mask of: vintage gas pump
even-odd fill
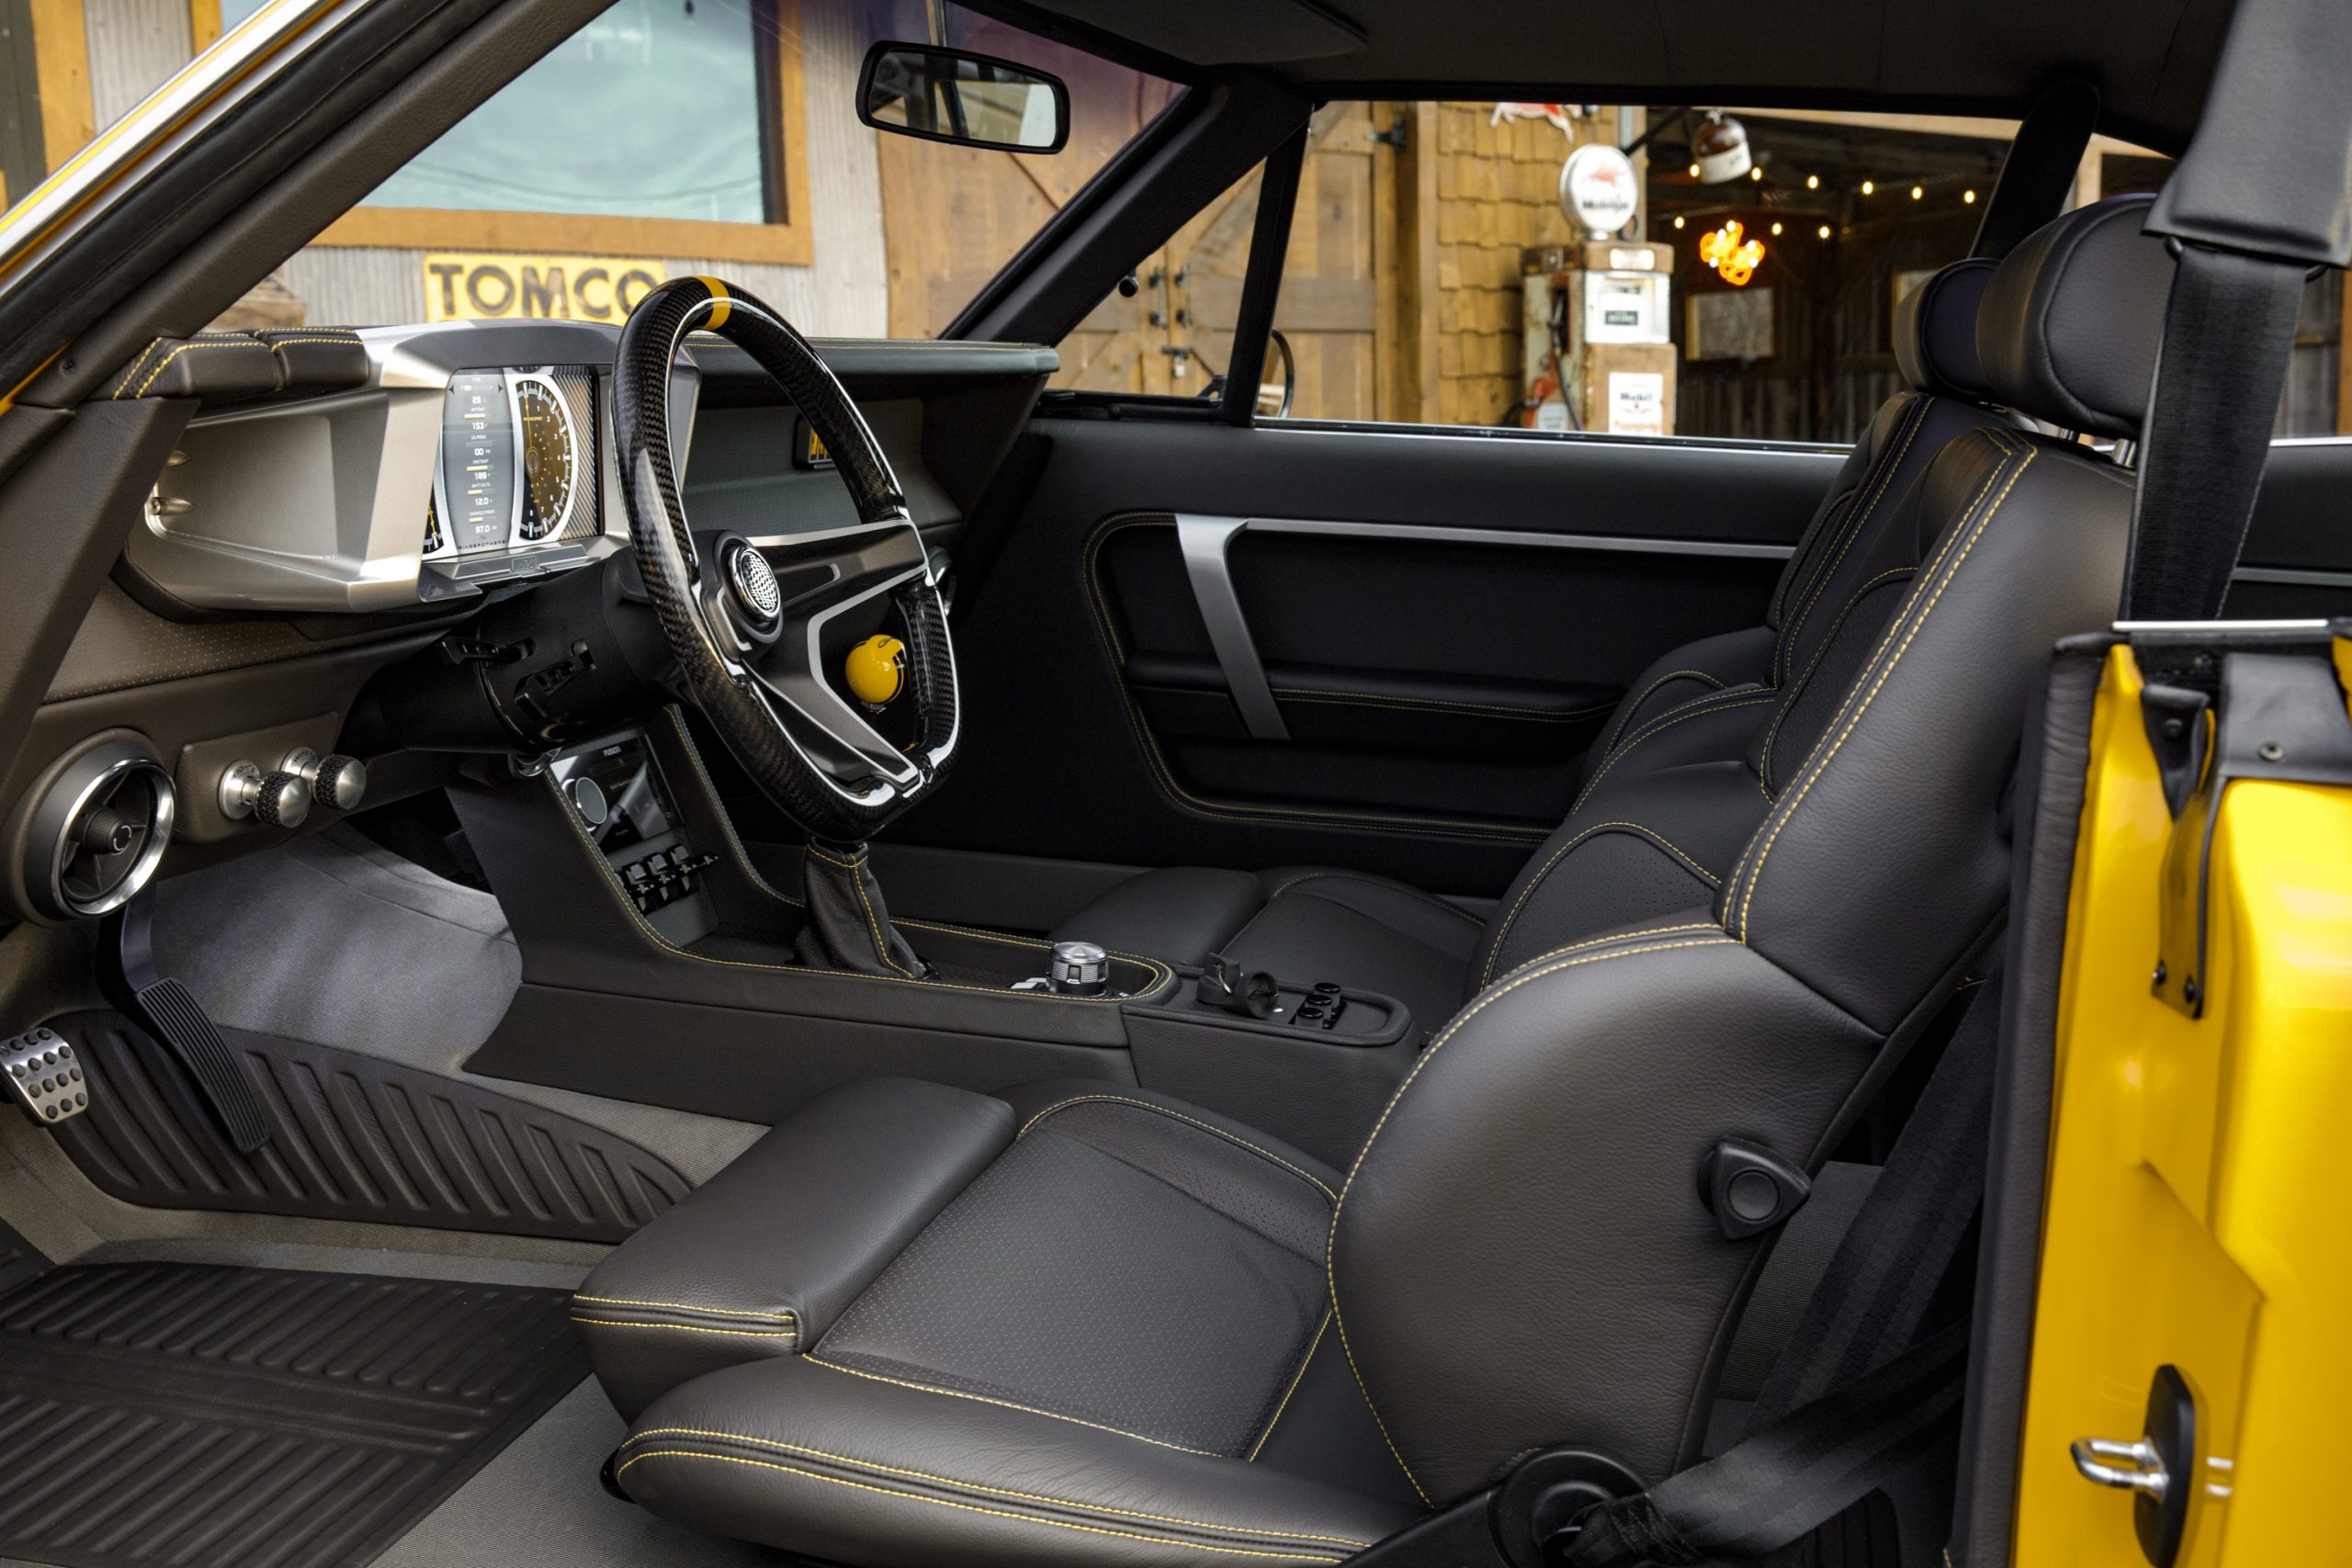
[[[1670,340],[1671,247],[1656,242],[1627,243],[1611,238],[1638,213],[1636,176],[1629,160],[1614,147],[1592,143],[1573,152],[1561,171],[1560,199],[1569,217],[1591,237],[1574,246],[1531,247],[1522,252],[1524,423],[1533,428],[1655,435],[1673,433],[1677,353]]]

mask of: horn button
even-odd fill
[[[724,572],[729,605],[748,625],[764,631],[772,628],[782,608],[782,592],[772,568],[759,551],[744,540],[732,540],[725,547]]]

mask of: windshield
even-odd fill
[[[565,318],[617,322],[653,284],[682,274],[714,273],[764,299],[814,335],[933,337],[1010,256],[1182,88],[936,0],[618,0],[415,157],[251,292],[220,324],[232,327],[365,326],[467,319]],[[0,127],[0,188],[22,194],[219,37],[260,9],[264,0],[198,0],[194,6],[143,6],[133,27],[120,6],[37,6],[43,20],[72,12],[40,39],[38,111]],[[1068,84],[1073,123],[1067,149],[1050,155],[973,149],[877,132],[858,122],[853,100],[865,51],[883,39],[946,42],[1045,69]]]

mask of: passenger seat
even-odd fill
[[[1579,771],[1568,818],[1536,852],[1487,920],[1402,882],[1340,870],[1302,865],[1259,873],[1188,866],[1145,874],[1115,887],[1065,922],[1056,934],[1193,966],[1214,951],[1290,981],[1332,981],[1399,998],[1424,1029],[1435,1030],[1474,992],[1524,958],[1592,933],[1707,903],[1781,786],[1802,762],[1935,539],[1916,513],[1914,492],[1936,453],[1965,431],[2012,423],[1987,405],[1976,344],[1977,310],[1996,263],[1973,258],[1945,267],[1900,303],[1894,324],[1897,364],[1909,389],[1887,400],[1856,445],[1783,571],[1764,625],[1693,642],[1662,656],[1633,684]]]

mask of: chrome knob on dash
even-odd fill
[[[222,773],[218,791],[218,805],[223,816],[235,822],[252,818],[270,827],[296,828],[308,818],[313,798],[311,786],[299,773],[277,771],[265,774],[251,761],[238,761]]]

